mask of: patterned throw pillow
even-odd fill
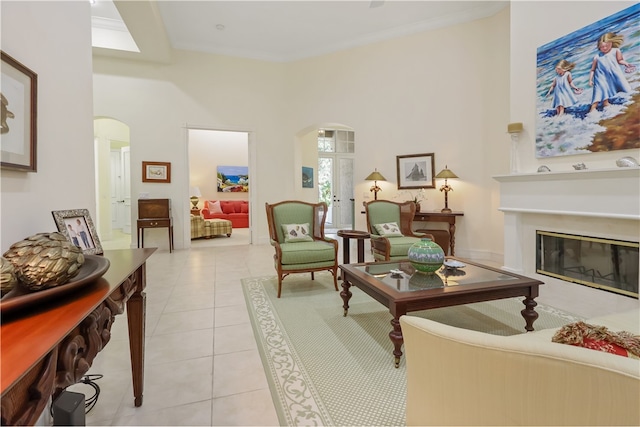
[[[375,224],[374,227],[379,235],[384,237],[403,236],[396,222],[391,222],[389,223]]]
[[[302,224],[282,224],[283,233],[285,238],[285,243],[304,242],[314,241],[313,240],[312,236],[309,234],[311,230],[310,231],[309,223]]]

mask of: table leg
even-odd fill
[[[347,237],[343,237],[343,264],[349,264],[350,262],[350,239]]]
[[[364,239],[358,239],[357,244],[357,251],[358,263],[363,263],[364,261]]]
[[[127,314],[132,374],[134,397],[134,404],[137,408],[143,404],[144,373],[145,324],[146,302],[146,294],[142,291],[144,287],[145,274],[141,266],[137,273],[137,289],[127,302]]]
[[[173,228],[172,224],[169,228],[169,240],[170,254],[173,250]]]
[[[388,334],[394,346],[394,350],[393,353],[395,361],[395,367],[398,368],[402,354],[401,348],[403,344],[403,337],[398,316],[394,317],[390,322],[393,327],[392,331]]]
[[[525,320],[526,324],[525,329],[529,332],[534,330],[533,324],[539,315],[534,309],[537,305],[534,299],[530,297],[525,297],[523,303],[526,307],[521,312],[521,314]]]
[[[344,303],[343,306],[344,311],[343,312],[343,317],[346,317],[348,313],[349,305],[348,303],[352,295],[352,294],[349,289],[351,285],[348,281],[344,280],[343,279],[342,285],[343,291],[340,292],[340,296],[342,297]]]
[[[450,223],[449,228],[450,244],[450,248],[451,256],[455,256],[455,235],[456,227],[454,223]]]

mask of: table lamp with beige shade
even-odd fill
[[[447,180],[453,178],[458,178],[458,176],[450,170],[449,170],[447,165],[444,166],[446,167],[435,176],[436,179],[443,179],[445,180],[444,184],[440,187],[440,191],[443,191],[445,196],[445,207],[440,211],[443,213],[451,213],[452,211],[448,206],[448,192],[454,189],[449,185]]]
[[[370,189],[370,191],[374,192],[374,200],[377,200],[377,193],[382,189],[377,185],[377,181],[386,181],[386,179],[381,173],[376,170],[378,169],[374,169],[374,172],[373,172],[364,179],[368,181],[374,180],[374,184]]]

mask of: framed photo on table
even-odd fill
[[[0,151],[0,166],[5,169],[10,169],[28,172],[37,172],[37,166],[37,74],[4,52],[0,50],[1,62],[1,77],[0,88],[1,106],[0,129],[1,138]]]
[[[171,162],[158,162],[142,161],[142,181],[144,182],[171,183]]]
[[[404,155],[397,156],[397,175],[398,189],[412,189],[435,188],[434,169],[435,166],[434,153],[428,153],[424,154]]]
[[[93,255],[98,255],[104,253],[88,209],[74,209],[72,210],[51,211],[58,230],[58,231],[64,235],[76,246],[82,249],[83,253]]]

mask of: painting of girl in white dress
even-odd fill
[[[640,148],[640,136],[638,118],[640,114],[640,34],[637,24],[640,20],[640,2],[630,7],[538,48],[537,54],[536,157],[540,158],[627,149]]]

